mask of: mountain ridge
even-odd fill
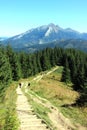
[[[9,38],[3,41],[4,45],[10,44],[13,48],[20,48],[18,49],[25,48],[29,48],[31,46],[35,46],[41,44],[47,44],[53,42],[64,40],[64,41],[72,39],[75,40],[79,40],[77,39],[83,40],[87,40],[87,33],[81,33],[70,28],[68,28],[64,29],[59,26],[52,23],[49,23],[51,24],[41,26],[36,28],[33,28],[25,32],[15,36]]]

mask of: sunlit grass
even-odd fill
[[[87,108],[80,108],[76,106],[72,106],[73,102],[74,104],[79,95],[79,93],[73,90],[72,86],[72,82],[71,84],[66,84],[62,82],[61,81],[61,77],[62,69],[64,68],[60,67],[57,70],[49,75],[45,76],[38,82],[33,81],[31,84],[30,89],[40,96],[47,99],[61,111],[64,115],[72,120],[72,122],[76,124],[76,123],[80,123],[82,125],[87,127]]]
[[[51,112],[49,108],[46,107],[41,104],[38,103],[32,99],[31,98],[29,94],[26,94],[27,97],[30,104],[31,104],[35,114],[36,114],[38,118],[42,119],[42,123],[45,123],[49,129],[50,128],[52,130],[56,130],[56,128],[54,128],[53,124],[49,118],[48,116],[48,112]],[[36,95],[32,93],[35,98],[36,96]],[[29,91],[29,93],[30,93],[30,92]]]
[[[17,83],[15,82],[16,83],[12,83],[7,89],[5,93],[4,100],[3,98],[3,103],[0,103],[0,130],[12,130],[10,129],[15,130],[19,129],[18,128],[19,123],[18,122],[16,111],[16,104],[15,106],[16,102],[16,97],[17,99],[16,90],[15,92]]]

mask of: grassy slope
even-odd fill
[[[3,99],[3,103],[0,103],[0,130],[17,130],[18,126],[18,122],[15,107],[16,109],[16,104],[15,106],[16,101],[16,97],[17,97],[15,89],[16,89],[16,83],[12,83],[8,88],[5,93],[5,98]]]
[[[31,90],[32,90],[40,96],[45,98],[47,99],[51,102],[57,107],[58,107],[63,114],[67,117],[71,119],[74,124],[80,123],[78,124],[80,124],[87,127],[87,108],[83,108],[75,107],[70,106],[70,104],[74,103],[76,99],[77,97],[78,99],[79,94],[75,91],[73,91],[71,87],[73,85],[71,84],[67,85],[61,82],[60,81],[61,77],[62,67],[58,67],[60,68],[54,72],[53,73],[42,78],[38,83],[34,81],[31,84]],[[63,107],[63,105],[66,105],[66,107]]]

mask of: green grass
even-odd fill
[[[0,105],[0,130],[17,130],[19,125],[16,112],[16,108],[15,110],[16,106],[15,104],[16,102],[16,97],[17,97],[15,89],[16,89],[16,85],[18,85],[16,83],[12,83],[7,89],[5,93],[4,99],[2,104],[1,102]]]
[[[35,114],[36,114],[38,118],[42,119],[42,123],[45,123],[47,126],[48,127],[52,130],[56,130],[56,128],[54,128],[52,123],[48,116],[48,112],[51,112],[50,109],[44,106],[43,105],[36,102],[32,99],[31,98],[29,94],[26,94],[27,97],[30,104],[31,104]],[[37,96],[33,93],[32,92],[33,97],[35,97]],[[30,93],[30,92],[29,91],[29,93]]]
[[[63,107],[62,109],[61,107],[61,112],[67,117],[71,119],[72,119],[72,120],[74,124],[78,123],[82,125],[83,126],[87,127],[87,112],[84,112],[83,108],[73,107]]]
[[[64,67],[59,67],[58,69],[49,75],[48,75],[44,77],[37,83],[33,81],[30,87],[31,91],[33,91],[38,95],[44,98],[45,98],[51,102],[54,106],[58,107],[58,108],[64,115],[65,116],[69,118],[70,118],[70,119],[74,124],[78,123],[82,125],[83,126],[87,127],[87,108],[81,108],[74,106],[70,106],[70,104],[73,104],[78,97],[79,95],[79,93],[75,91],[73,91],[72,86],[72,84],[70,84],[68,85],[62,82],[61,81],[61,76],[63,68]],[[66,105],[65,107],[61,107],[64,105]]]
[[[58,75],[62,73],[63,69],[63,67],[61,66],[56,70],[51,74],[53,74]]]

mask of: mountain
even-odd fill
[[[3,41],[9,38],[5,37],[0,37],[0,41]]]
[[[78,39],[83,40],[87,40],[87,33],[80,33],[76,31],[71,29],[72,28],[68,28],[64,29],[60,27],[57,25],[55,25],[51,23],[52,24],[42,26],[35,28],[32,29],[27,31],[26,32],[19,35],[17,35],[13,37],[7,39],[3,41],[4,43],[4,45],[10,44],[14,49],[20,49],[18,50],[25,48],[30,48],[32,46],[37,46],[37,45],[41,46],[39,45],[44,46],[40,44],[45,44],[45,45],[49,43],[51,43],[57,41],[63,41],[71,39],[76,40]]]
[[[17,47],[19,48],[13,48],[17,51],[21,51],[22,50],[28,52],[34,52],[40,50],[41,50],[48,47],[51,48],[57,47],[66,48],[73,48],[79,50],[83,50],[81,51],[87,52],[87,40],[74,39],[71,39],[67,40],[60,40],[46,43],[42,44],[37,44],[31,45],[27,47],[22,47],[24,48],[20,47],[22,48]]]

